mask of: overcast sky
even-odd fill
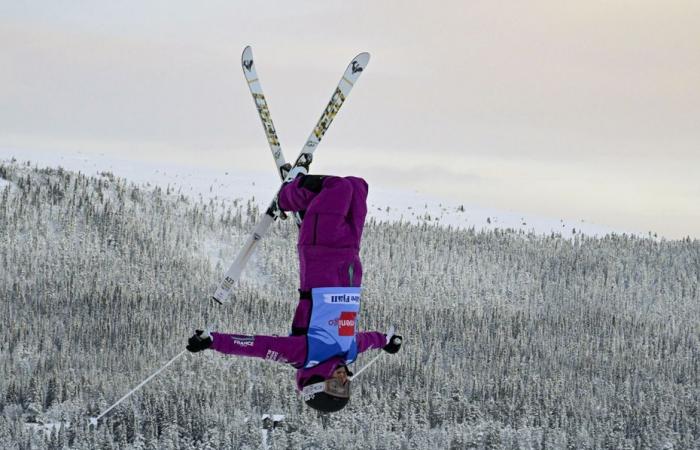
[[[654,231],[669,238],[700,237],[700,4],[696,1],[358,1],[117,1],[0,1],[0,148],[98,152],[151,161],[165,158],[181,163],[271,171],[275,175],[264,135],[240,69],[240,53],[245,45],[253,45],[258,71],[287,159],[292,159],[306,139],[350,58],[363,50],[372,53],[371,62],[325,138],[313,168],[317,172],[361,175],[374,183],[407,188],[454,199],[470,204],[587,221],[638,231]]]

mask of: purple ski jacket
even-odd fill
[[[366,212],[367,184],[363,179],[354,177],[335,177],[301,176],[282,188],[279,195],[279,206],[286,211],[304,211],[297,245],[299,258],[300,292],[307,292],[316,287],[360,287],[362,280],[362,267],[359,255],[360,245]],[[300,298],[292,323],[292,335],[288,337],[211,333],[213,340],[211,349],[228,354],[253,357],[289,364],[297,368],[296,381],[300,391],[305,381],[315,374],[327,379],[338,366],[345,365],[342,356],[335,356],[311,368],[303,368],[307,355],[307,332],[311,311],[311,299]],[[386,345],[386,336],[379,332],[356,332],[356,339],[358,354],[370,349],[380,349]]]

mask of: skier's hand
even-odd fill
[[[390,354],[394,354],[398,352],[401,347],[403,338],[398,335],[393,334],[387,338],[388,343],[383,347],[383,350]]]
[[[206,349],[211,346],[213,341],[211,337],[202,330],[196,330],[194,335],[188,339],[188,344],[186,347],[187,350],[191,352],[198,352]]]
[[[276,219],[286,220],[288,216],[287,215],[279,206],[278,199],[278,197],[275,197],[272,204],[268,209],[267,214]]]

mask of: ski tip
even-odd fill
[[[252,59],[252,47],[249,45],[243,49],[243,50],[241,58],[242,61],[246,59]]]
[[[360,64],[364,66],[369,63],[370,57],[371,55],[367,52],[363,52],[359,54],[354,58],[354,61],[356,61]]]
[[[246,46],[241,56],[241,64],[245,75],[247,79],[249,75],[254,77],[253,58],[252,49],[250,46]]]
[[[344,79],[352,85],[357,79],[366,67],[368,63],[370,58],[370,53],[364,52],[359,54],[352,60],[348,66],[344,75]]]

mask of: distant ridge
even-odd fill
[[[245,173],[238,170],[187,166],[170,163],[161,164],[121,159],[98,153],[33,151],[0,149],[0,160],[9,160],[14,157],[19,162],[29,161],[40,167],[61,167],[91,175],[107,171],[137,184],[152,185],[175,188],[187,196],[220,199],[254,199],[261,208],[278,184],[274,171]],[[519,212],[470,205],[421,193],[384,187],[375,183],[370,186],[368,202],[368,216],[380,221],[400,221],[417,224],[423,223],[465,229],[473,228],[477,230],[509,229],[522,232],[548,235],[553,233],[568,237],[580,234],[597,237],[612,233],[643,234],[577,220],[545,217]]]

